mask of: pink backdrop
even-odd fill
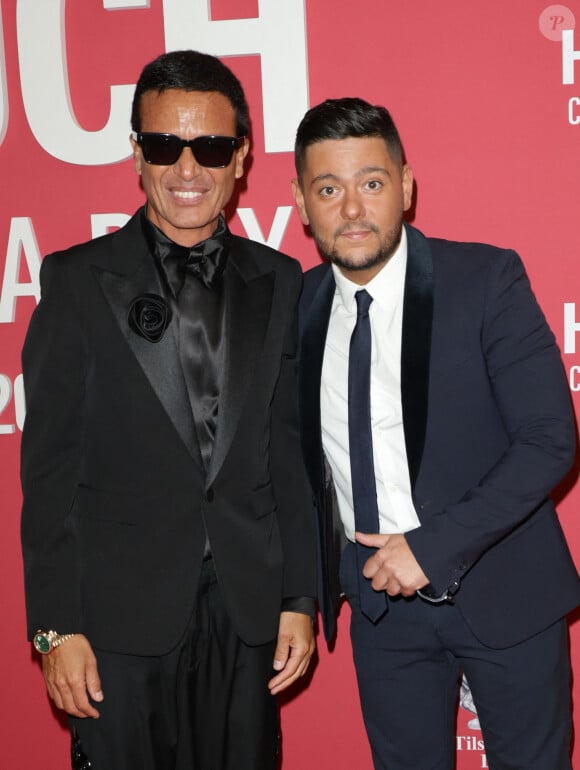
[[[164,50],[189,46],[224,56],[245,85],[253,120],[253,151],[249,179],[230,224],[235,232],[265,241],[299,258],[306,268],[317,262],[317,253],[293,209],[289,181],[293,173],[291,146],[295,128],[306,107],[329,97],[355,95],[389,106],[398,124],[417,180],[416,225],[430,235],[492,242],[517,249],[525,261],[536,292],[560,343],[576,406],[580,406],[580,356],[575,341],[580,324],[578,247],[580,180],[580,36],[574,37],[574,15],[580,20],[580,1],[551,6],[544,0],[431,1],[222,0],[1,0],[0,65],[0,479],[3,536],[0,540],[0,610],[3,649],[0,659],[0,766],[12,770],[61,770],[66,767],[67,736],[50,710],[36,663],[25,640],[21,561],[18,537],[19,508],[18,455],[23,411],[19,353],[38,290],[37,273],[42,255],[119,225],[143,200],[129,157],[129,98],[141,66]],[[348,611],[342,611],[337,647],[331,654],[320,640],[319,662],[308,685],[282,707],[285,769],[371,770],[371,762],[361,722],[348,641]],[[466,724],[474,715],[460,708],[457,732],[458,770],[487,767],[480,731]],[[576,557],[580,557],[580,528],[575,518],[580,492],[572,475],[559,491],[561,519]],[[579,626],[572,623],[570,633],[574,666],[580,666]]]

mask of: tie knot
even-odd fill
[[[191,248],[182,247],[176,244],[165,244],[160,247],[160,259],[175,297],[179,295],[187,275],[193,276],[209,289],[217,289],[224,269],[227,256],[227,251],[218,240],[211,238]]]
[[[210,290],[220,291],[231,242],[231,236],[224,220],[220,215],[216,231],[208,238],[192,247],[181,246],[170,239],[143,214],[144,233],[149,246],[164,273],[172,293],[177,298],[186,280],[192,275]]]
[[[374,298],[364,289],[355,292],[355,297],[357,305],[357,316],[359,317],[367,315],[369,311],[369,308]]]
[[[189,272],[197,276],[200,276],[207,259],[202,249],[195,247],[185,254],[185,258],[182,256],[179,260],[179,264],[182,270]]]

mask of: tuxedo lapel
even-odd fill
[[[417,479],[423,451],[426,429],[428,407],[429,367],[433,313],[433,270],[431,252],[427,240],[414,228],[406,226],[408,241],[408,253],[404,297],[401,360],[401,387],[404,430],[411,485],[413,487]]]
[[[338,511],[338,506],[330,469],[325,459],[322,445],[320,392],[323,363],[328,327],[336,286],[333,273],[329,264],[320,266],[307,276],[300,307],[301,337],[299,376],[299,390],[301,433],[304,457],[311,485],[315,495],[318,525],[316,529],[318,555],[320,566],[318,573],[318,595],[321,600],[321,613],[325,635],[328,641],[334,635],[338,598],[341,590],[338,577],[340,557],[344,544],[344,532]]]
[[[324,485],[324,473],[321,431],[320,388],[325,345],[331,309],[336,286],[332,270],[328,267],[309,305],[302,314],[302,326],[299,375],[299,392],[303,447],[311,483],[314,490],[321,490]]]
[[[115,239],[112,269],[94,265],[92,269],[121,331],[160,402],[189,451],[198,462],[202,463],[200,451],[178,352],[176,337],[176,325],[172,320],[160,341],[154,343],[147,340],[134,331],[128,324],[128,312],[133,300],[144,294],[155,294],[163,297],[165,293],[153,261],[141,232],[140,224],[136,216],[126,228],[132,234],[127,238],[128,232],[119,231],[119,238]]]
[[[220,405],[213,448],[208,471],[207,486],[213,482],[226,457],[235,434],[258,358],[262,352],[271,312],[274,287],[274,272],[258,273],[251,252],[241,239],[234,238],[228,259],[225,277],[225,349],[223,379],[220,391]]]

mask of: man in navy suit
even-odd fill
[[[569,395],[554,337],[533,295],[521,260],[514,252],[480,244],[431,239],[402,221],[412,202],[413,178],[389,112],[358,99],[329,100],[308,111],[297,131],[294,194],[302,223],[309,226],[325,262],[306,274],[301,311],[302,328],[300,390],[303,445],[318,512],[319,597],[326,636],[333,636],[339,593],[344,592],[352,609],[351,636],[364,718],[377,770],[451,770],[455,762],[454,724],[459,678],[463,671],[470,684],[484,736],[488,766],[497,770],[563,770],[570,767],[570,673],[565,615],[580,602],[580,583],[549,495],[571,466],[575,449],[575,431]]]

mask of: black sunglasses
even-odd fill
[[[144,159],[148,164],[163,165],[172,165],[177,162],[184,148],[189,147],[199,165],[210,168],[220,168],[228,166],[235,150],[242,146],[245,137],[209,136],[200,136],[188,141],[170,133],[142,132],[132,132],[132,137],[141,148]]]

